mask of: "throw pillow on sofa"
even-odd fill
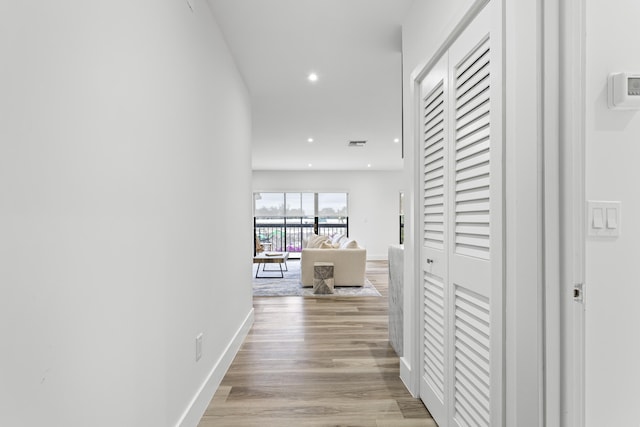
[[[338,233],[337,233],[333,235],[333,236],[330,243],[335,247],[344,236],[344,234]]]
[[[344,249],[348,249],[353,248],[355,249],[359,247],[356,241],[355,240],[351,240],[345,239],[341,244],[340,248]]]
[[[328,237],[327,236],[323,236],[315,235],[316,234],[309,236],[307,243],[307,248],[320,248],[322,244],[328,241]]]

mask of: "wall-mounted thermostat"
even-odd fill
[[[621,109],[632,110],[640,109],[640,74],[618,73],[613,73],[609,75],[608,82],[608,105],[610,109]]]

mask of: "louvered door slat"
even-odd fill
[[[487,86],[484,87],[480,87],[478,91],[470,91],[466,93],[459,101],[458,108],[456,112],[456,117],[461,118],[482,107],[486,102],[487,97],[485,93],[491,89]]]
[[[475,144],[479,142],[488,140],[490,135],[490,130],[488,124],[483,127],[476,129],[475,132],[467,133],[464,135],[458,133],[457,148],[460,150],[470,145]]]
[[[437,176],[436,176],[429,180],[431,186],[429,195],[425,192],[425,196],[429,197],[436,196],[440,196],[442,192],[442,189],[444,185],[444,177],[441,175]]]
[[[463,192],[480,188],[485,188],[490,187],[490,176],[487,174],[483,175],[477,176],[470,180],[464,180],[456,183],[455,190],[457,192]]]
[[[488,393],[490,391],[485,387],[482,379],[478,377],[477,372],[473,370],[474,364],[466,360],[460,359],[458,364],[457,371],[459,378],[464,378],[464,380],[459,382],[459,386],[460,394],[466,395],[466,399],[474,408],[475,412],[482,415],[485,422],[488,422],[489,411],[487,409],[489,405],[490,397]]]
[[[488,232],[486,224],[477,225],[468,223],[458,223],[458,228],[461,233],[471,235],[484,235]]]
[[[442,218],[435,218],[434,215],[441,217],[444,213],[444,200],[442,195],[437,195],[430,197],[424,197],[423,203],[424,215],[429,215],[429,218],[423,218],[424,223],[431,222],[441,222]]]
[[[490,107],[488,103],[488,98],[483,99],[483,103],[476,108],[464,115],[462,115],[456,118],[457,122],[457,129],[461,130],[476,123],[481,120],[488,115],[490,111]]]
[[[465,158],[480,154],[480,153],[487,152],[490,148],[490,142],[488,138],[476,141],[474,143],[463,146],[458,146],[458,153],[461,158]]]
[[[490,205],[488,200],[472,200],[474,201],[458,202],[456,205],[456,213],[466,213],[473,212],[486,214],[488,215]]]
[[[467,248],[475,248],[479,251],[484,250],[489,246],[488,238],[487,236],[466,234],[465,233],[457,232],[455,241],[458,246],[463,246]],[[480,256],[480,254],[477,255]]]
[[[444,84],[440,82],[424,99],[424,139],[423,143],[424,169],[424,189],[423,196],[425,209],[424,214],[424,245],[440,249],[444,248],[444,217],[436,209],[437,215],[433,215],[432,207],[442,208],[444,193],[444,134],[445,130],[444,123]]]
[[[423,176],[425,182],[428,181],[439,179],[443,177],[443,168],[441,168],[425,173]]]
[[[470,427],[481,426],[489,426],[489,418],[490,416],[483,405],[484,402],[478,402],[474,393],[474,391],[468,389],[459,381],[456,388],[456,399],[459,409],[456,415],[458,422],[463,421],[465,425]],[[462,374],[457,377],[460,378]]]
[[[456,191],[458,201],[461,202],[476,201],[485,200],[489,200],[490,192],[488,186],[484,186],[477,188],[471,188],[467,190],[461,191]]]
[[[433,144],[435,144],[442,140],[442,133],[443,135],[442,126],[443,121],[439,121],[441,122],[434,123],[432,128],[426,129],[424,135],[424,139],[427,143],[427,147]]]
[[[425,107],[424,122],[425,123],[424,128],[425,133],[432,129],[437,123],[441,123],[444,119],[444,113],[442,109],[442,98],[440,101],[434,104],[430,107]]]
[[[462,145],[461,142],[468,138],[473,138],[474,134],[480,132],[489,127],[487,121],[476,121],[471,123],[464,127],[457,129],[457,143],[461,143],[456,146],[460,147]],[[488,120],[488,117],[483,117]]]
[[[444,351],[445,317],[444,285],[442,281],[435,277],[425,274],[424,281],[424,316],[425,320],[424,325],[424,346],[423,351],[425,359],[424,368],[424,375],[427,382],[440,400],[444,400],[444,380],[445,364]]]
[[[442,233],[444,232],[444,227],[441,221],[434,221],[430,222],[429,221],[425,222],[425,225],[429,226],[431,229],[437,232]]]
[[[490,53],[488,44],[483,44],[477,48],[472,50],[465,60],[467,67],[457,67],[455,74],[456,80],[457,82],[464,81],[471,75],[479,68],[481,68],[480,64],[486,62],[486,58],[488,58]],[[455,86],[458,87],[459,83]]]
[[[454,335],[456,343],[454,366],[456,413],[457,417],[467,423],[474,421],[472,425],[483,426],[490,426],[490,369],[490,305],[487,298],[457,286],[455,294]]]
[[[485,44],[475,51],[465,59],[465,67],[457,67],[456,78],[456,90],[462,89],[465,91],[487,75],[487,73],[482,71],[488,69],[490,53],[488,44]]]
[[[429,323],[433,322],[434,325],[439,326],[438,328],[425,329],[425,335],[428,335],[430,338],[429,342],[436,344],[431,346],[432,350],[440,356],[444,355],[443,347],[444,349],[444,338],[439,332],[439,328],[443,326],[440,319],[432,314],[426,314],[424,317],[425,322]],[[429,306],[428,310],[434,310],[435,308]]]
[[[442,157],[442,153],[443,148],[442,144],[437,143],[442,141],[434,141],[434,143],[432,144],[427,146],[424,151],[424,156],[425,158],[438,154]]]
[[[489,164],[490,158],[490,153],[488,149],[485,151],[469,157],[459,158],[456,163],[456,171],[460,171],[471,168],[474,168],[481,165]]]
[[[425,157],[425,161],[424,165],[427,172],[435,171],[443,168],[444,166],[442,157],[441,155],[438,157],[428,157],[430,158]]]
[[[480,365],[470,357],[468,356],[466,352],[460,351],[455,355],[461,361],[461,365],[465,366],[473,372],[480,380],[483,385],[489,383],[490,377],[490,373],[485,370],[486,366],[484,367]],[[480,399],[489,400],[490,398],[489,394],[487,389],[476,389]]]
[[[458,88],[456,99],[457,99],[456,111],[465,106],[473,99],[489,92],[490,87],[489,85],[490,81],[488,73],[478,73]]]
[[[438,357],[434,357],[434,354],[430,353],[425,353],[424,359],[426,367],[425,369],[425,373],[431,386],[436,390],[439,395],[443,395],[444,372],[440,370],[442,367],[441,362]],[[429,340],[430,335],[425,333],[425,339]]]
[[[437,203],[433,203],[425,204],[425,212],[428,212],[430,216],[430,220],[437,222],[441,222],[444,210],[444,207],[442,203]],[[425,223],[432,222],[430,221],[425,221]]]
[[[441,111],[439,110],[443,109],[442,105],[444,102],[444,90],[437,90],[440,88],[435,88],[431,94],[425,97],[424,101],[424,105],[425,117],[434,112]]]
[[[442,197],[442,185],[438,185],[424,192],[425,206],[439,206],[442,204],[433,201],[436,199]],[[432,213],[430,211],[426,213]]]
[[[490,176],[490,163],[482,163],[484,164],[473,165],[475,166],[462,170],[458,170],[456,176],[456,182],[471,181],[469,180],[478,179],[484,177]]]
[[[487,39],[458,66],[456,74],[458,80],[456,84],[456,150],[455,157],[456,181],[455,204],[456,214],[469,211],[484,212],[490,218],[490,164],[491,160],[490,121],[490,83],[489,74],[490,66],[489,43]],[[486,259],[490,257],[490,226],[488,222],[475,228],[473,233],[469,233],[469,228],[459,223],[455,224],[455,240],[457,253]]]
[[[463,212],[456,214],[455,220],[457,223],[464,224],[472,223],[475,224],[481,224],[486,225],[490,219],[487,213],[481,212]]]
[[[435,121],[439,121],[443,120],[443,109],[442,105],[444,101],[442,93],[437,93],[437,92],[433,95],[438,95],[429,105],[425,105],[424,110],[424,115],[423,119],[425,124],[425,129],[432,127],[427,124]]]
[[[443,163],[435,164],[432,162],[423,162],[423,166],[425,170],[423,178],[426,180],[435,179],[435,178],[444,176],[444,167]]]

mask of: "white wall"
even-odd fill
[[[206,4],[201,0],[194,0],[195,14],[180,0],[113,0],[106,2],[63,0],[52,2],[0,2],[0,94],[0,340],[0,426],[172,426],[186,413],[185,425],[190,425],[216,385],[207,380],[221,376],[219,359],[233,351],[234,337],[251,317],[250,259],[251,245],[250,105],[245,87]],[[203,358],[195,363],[195,336],[204,332]],[[198,401],[198,390],[209,383]]]
[[[253,192],[279,191],[322,192],[349,192],[349,235],[367,250],[367,259],[387,259],[388,247],[399,242],[399,194],[402,190],[402,173],[397,171],[253,171]]]
[[[607,75],[611,72],[625,71],[640,73],[640,57],[630,52],[637,52],[637,23],[635,18],[640,14],[640,3],[634,0],[587,1],[586,102],[586,200],[609,200],[622,202],[622,225],[620,238],[611,239],[586,239],[586,426],[638,426],[637,406],[640,395],[640,340],[637,329],[640,324],[640,311],[637,306],[640,299],[640,275],[637,268],[639,251],[637,242],[640,237],[640,199],[638,189],[640,174],[637,164],[640,157],[640,111],[608,111],[606,104]]]

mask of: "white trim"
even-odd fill
[[[414,398],[419,398],[419,387],[408,383],[414,377],[411,367],[409,363],[405,357],[400,357],[400,378],[404,385]]]
[[[562,427],[583,427],[585,423],[585,302],[574,302],[571,296],[573,287],[582,283],[586,292],[585,273],[585,146],[586,30],[586,9],[585,0],[566,0],[561,3],[561,119],[561,137],[563,141],[560,167],[561,173],[561,230],[562,248],[561,257],[562,279],[560,301],[562,313],[561,328],[563,334],[561,360],[561,388],[562,392],[561,423]]]
[[[561,373],[560,360],[561,347],[560,316],[560,174],[559,166],[560,132],[559,128],[560,110],[560,36],[559,32],[560,12],[559,0],[543,0],[541,26],[540,30],[542,50],[542,76],[540,80],[542,93],[541,113],[542,123],[542,162],[543,166],[542,183],[542,223],[543,242],[542,246],[543,280],[541,300],[543,311],[541,318],[541,327],[540,358],[542,374],[540,388],[540,420],[548,427],[560,427],[560,404],[561,398],[560,377]]]
[[[176,424],[176,427],[188,427],[197,426],[200,421],[216,391],[248,333],[254,321],[254,310],[252,307],[245,320],[235,334],[223,353],[214,365],[211,371],[193,398]]]
[[[546,146],[547,130],[553,131],[552,123],[544,122],[553,111],[546,112],[544,76],[545,56],[551,53],[544,50],[544,0],[504,0],[505,62],[505,127],[506,151],[505,155],[506,225],[506,325],[505,329],[506,373],[506,405],[505,426],[544,426],[544,375],[545,363],[543,350],[545,341],[544,320],[546,275],[545,270],[545,201],[547,197],[544,186],[545,178],[544,159]]]
[[[413,249],[412,260],[414,284],[413,288],[411,330],[413,332],[411,337],[412,343],[410,347],[412,351],[411,360],[415,369],[410,370],[411,376],[409,382],[412,387],[410,391],[412,395],[420,397],[420,383],[422,351],[420,347],[422,332],[420,328],[422,315],[421,298],[423,276],[421,259],[422,255],[421,220],[421,206],[416,201],[423,196],[418,194],[421,188],[420,179],[420,151],[421,147],[420,126],[420,113],[421,81],[427,74],[427,70],[423,69],[414,77],[413,72],[410,80],[412,113],[411,128],[413,132],[413,192],[414,196],[413,211]],[[443,53],[440,49],[428,64],[429,70],[434,67]],[[411,369],[412,365],[409,361],[408,365]],[[409,258],[405,254],[405,260]],[[405,235],[407,231],[405,227]]]
[[[490,0],[475,0],[468,10],[439,48],[428,61],[417,66],[411,74],[410,81],[412,83],[421,82],[424,78],[438,62],[465,29],[483,9],[488,4]]]

